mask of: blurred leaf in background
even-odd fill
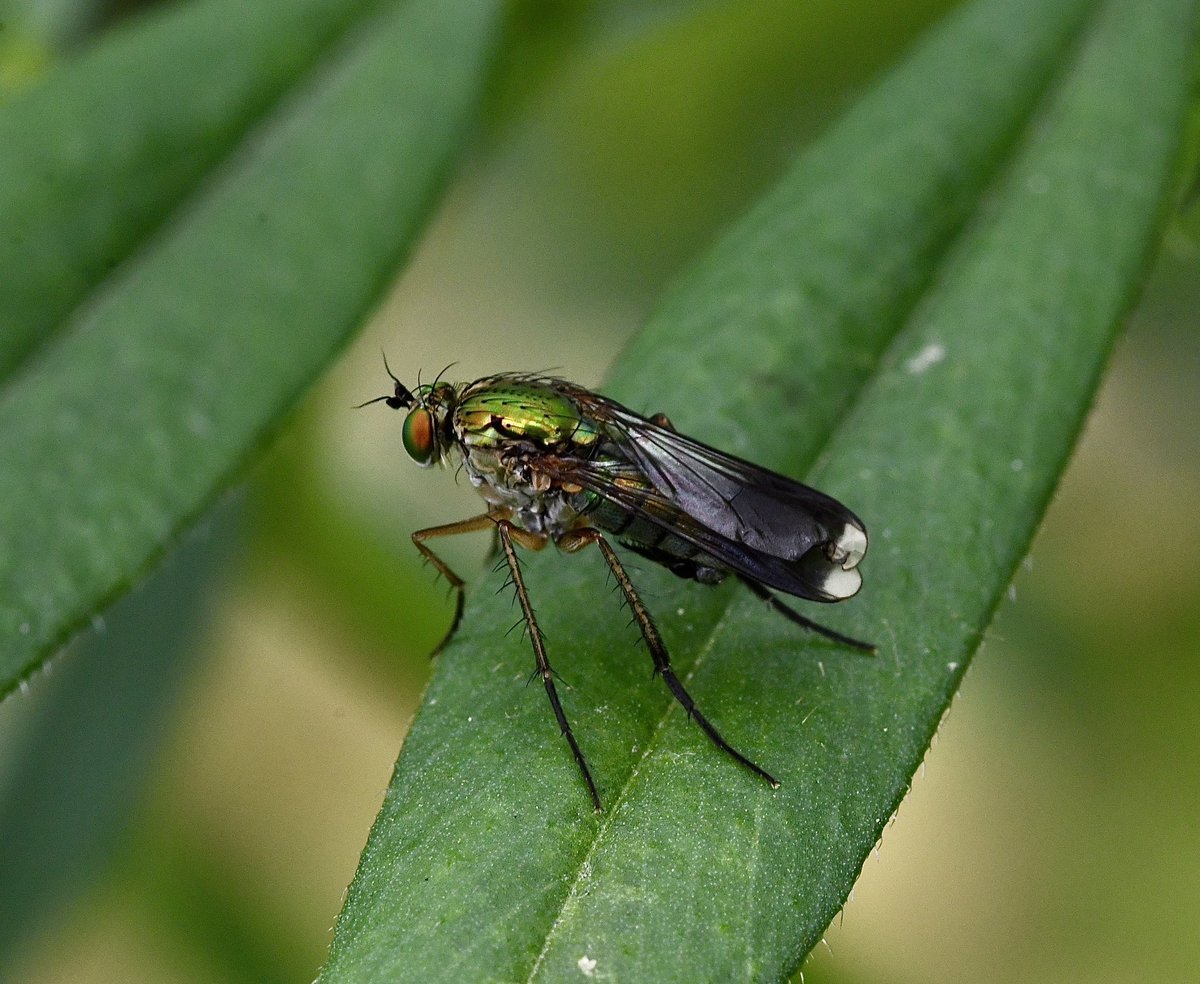
[[[98,16],[99,0],[0,0],[0,103],[25,86],[53,63],[56,57],[82,40],[95,25]]]
[[[103,872],[118,843],[153,762],[159,758],[163,735],[196,664],[217,591],[216,580],[237,537],[233,505],[228,503],[176,550],[155,574],[96,621],[94,630],[60,656],[52,672],[38,682],[38,699],[28,719],[12,727],[0,800],[0,980],[49,920],[64,918],[70,903]]]

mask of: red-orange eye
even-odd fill
[[[416,407],[408,414],[403,424],[402,438],[405,449],[413,460],[422,465],[430,464],[436,449],[435,420],[432,412],[424,408]]]

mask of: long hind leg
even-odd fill
[[[661,675],[672,694],[715,745],[743,766],[766,781],[774,788],[779,788],[778,780],[731,746],[701,713],[671,667],[669,655],[655,624],[616,553],[600,531],[593,528],[585,528],[568,533],[559,539],[558,545],[566,551],[578,550],[590,543],[595,543],[602,553],[637,623],[652,657],[656,673]]]
[[[794,623],[835,641],[873,655],[877,652],[877,647],[873,644],[853,638],[828,628],[805,617],[780,600],[768,589],[759,583],[742,575],[738,575],[739,579],[757,596],[763,600],[774,610]]]

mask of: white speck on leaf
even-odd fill
[[[946,356],[946,351],[944,346],[937,342],[925,345],[918,353],[907,360],[905,364],[906,370],[911,374],[920,374],[944,360]]]
[[[597,964],[596,960],[589,958],[586,954],[577,961],[580,970],[584,976],[589,977],[594,976]]]
[[[1015,472],[1019,472],[1023,470],[1024,464],[1023,460],[1019,458],[1014,458],[1010,463],[1011,469]]]

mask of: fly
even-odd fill
[[[794,623],[844,645],[872,653],[875,647],[813,622],[781,601],[774,592],[822,602],[842,601],[856,594],[862,582],[858,566],[868,547],[865,526],[849,509],[825,494],[678,433],[662,413],[646,418],[609,399],[559,378],[505,372],[458,385],[440,380],[409,390],[389,370],[394,392],[367,402],[407,411],[402,430],[403,447],[420,466],[431,466],[460,458],[468,478],[488,505],[482,515],[413,532],[414,546],[451,584],[457,596],[453,622],[435,654],[450,641],[463,615],[464,583],[425,542],[438,537],[494,530],[532,643],[535,661],[556,719],[586,783],[596,812],[603,810],[596,784],[560,703],[543,640],[523,577],[515,547],[540,550],[550,543],[570,554],[594,544],[603,556],[651,654],[656,674],[714,744],[776,789],[779,781],[729,744],[700,711],[672,669],[661,635],[608,538],[686,579],[712,585],[732,575],[777,612]]]

